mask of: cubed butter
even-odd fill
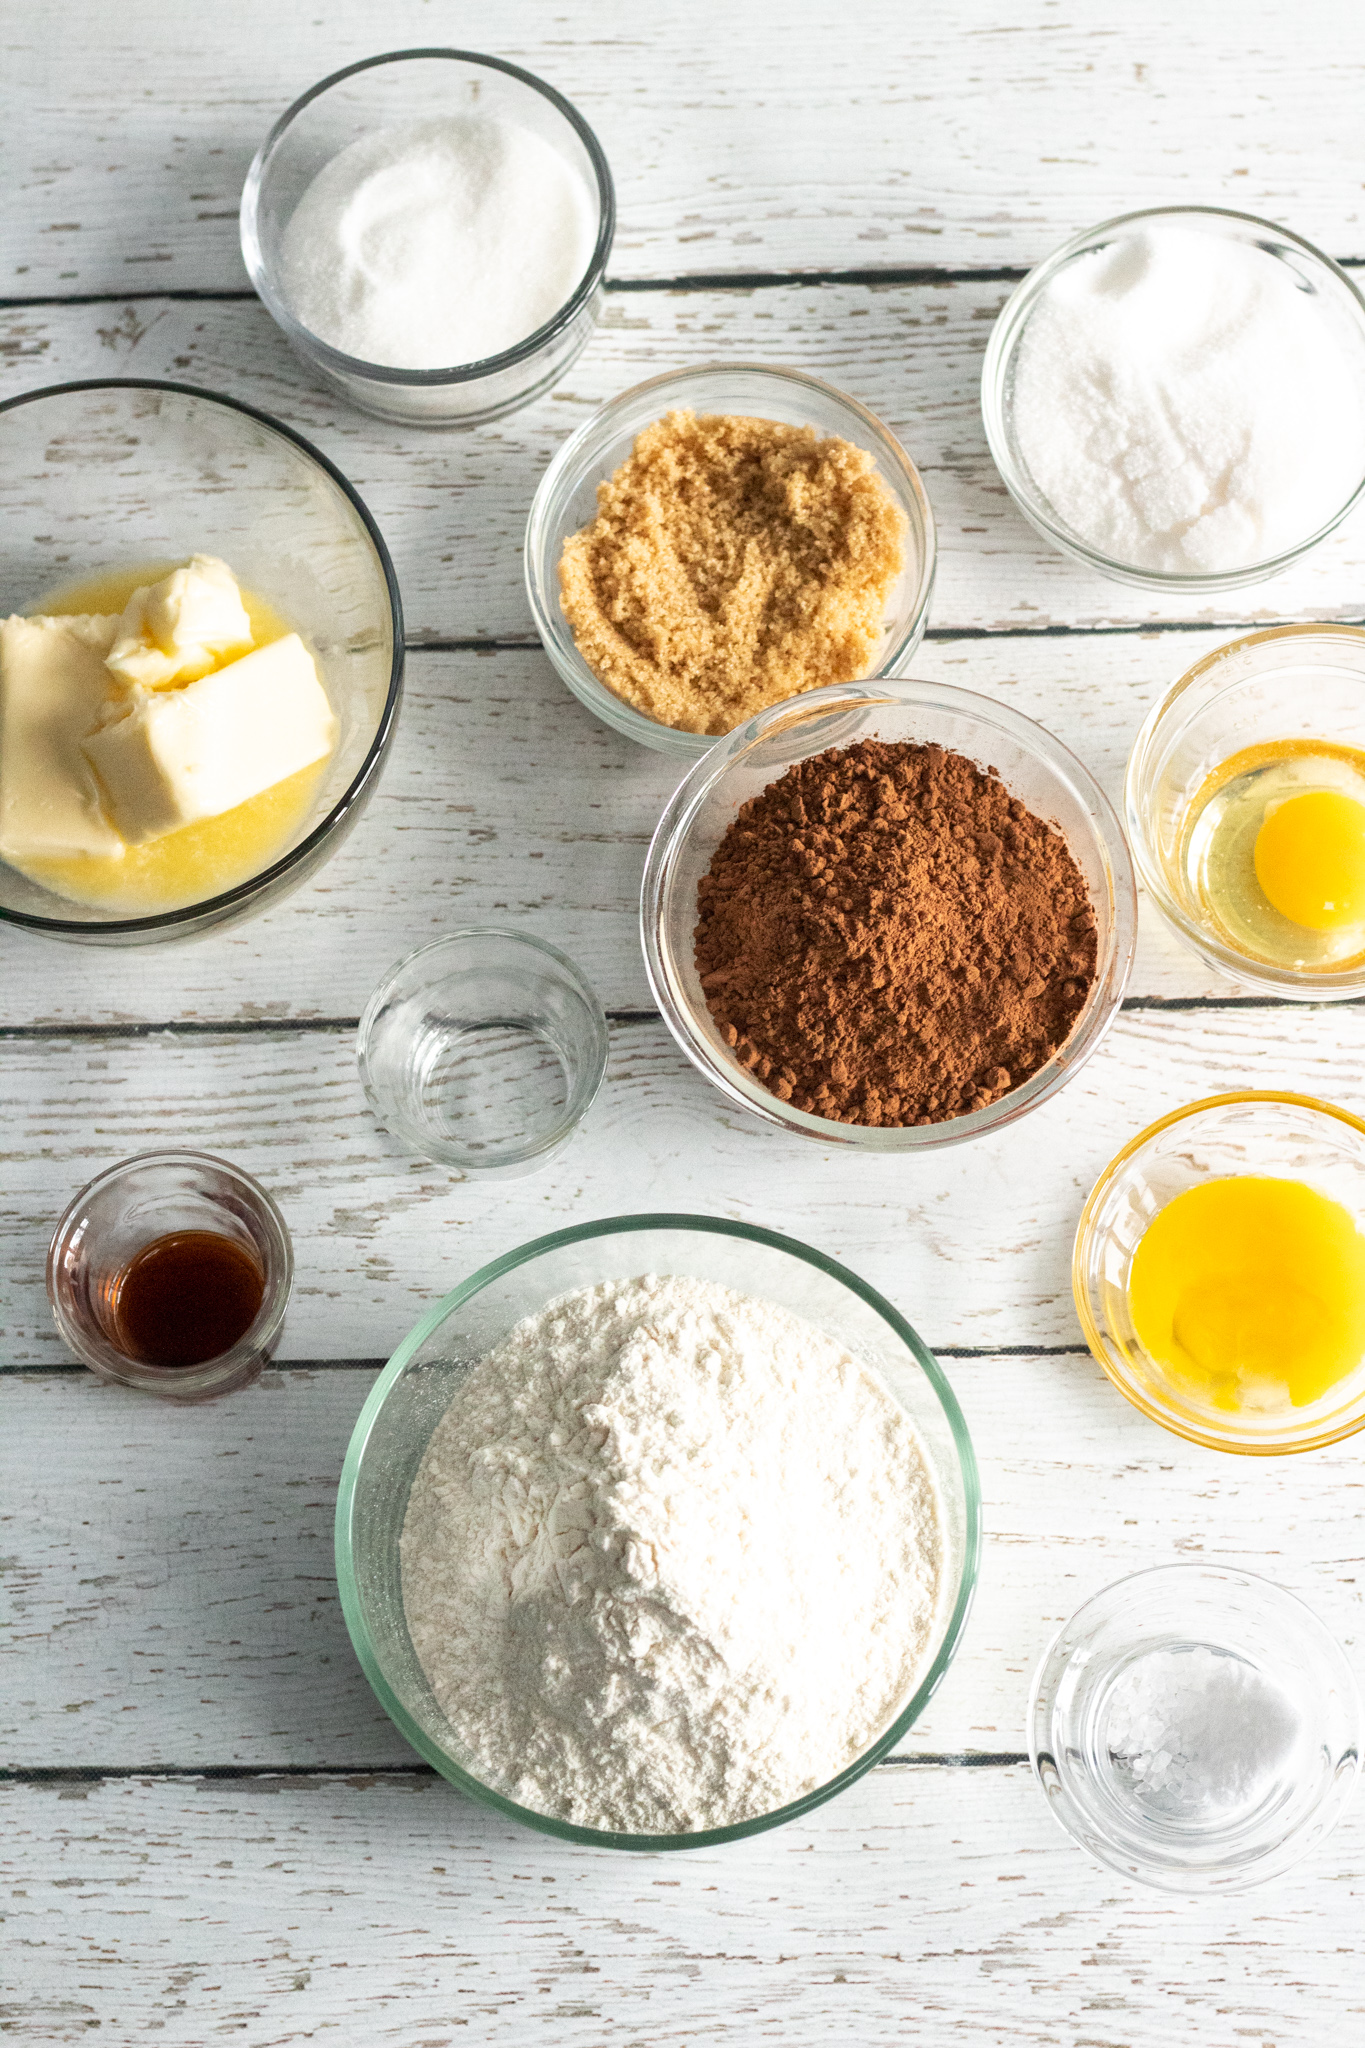
[[[152,690],[205,676],[224,657],[242,654],[252,646],[252,628],[231,569],[218,558],[197,554],[157,583],[136,589],[124,610],[107,661],[114,678]]]
[[[288,635],[182,688],[161,692],[134,690],[127,710],[83,742],[84,755],[98,773],[112,820],[128,844],[138,844],[199,820],[226,812],[330,753],[338,728],[311,656],[297,635]]]
[[[111,692],[105,660],[119,622],[115,616],[88,615],[59,618],[12,616],[0,623],[0,856],[17,861],[84,854],[121,857],[125,843],[106,818],[97,781],[80,741],[95,723]]]

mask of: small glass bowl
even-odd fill
[[[1106,1166],[1085,1204],[1076,1235],[1072,1266],[1073,1295],[1086,1342],[1112,1382],[1136,1408],[1177,1435],[1216,1450],[1269,1456],[1314,1449],[1353,1434],[1365,1424],[1365,1365],[1313,1405],[1282,1411],[1227,1411],[1198,1403],[1152,1360],[1137,1339],[1128,1306],[1128,1281],[1138,1244],[1159,1211],[1185,1190],[1213,1178],[1252,1175],[1303,1181],[1344,1206],[1365,1229],[1365,1122],[1343,1109],[1304,1095],[1242,1090],[1208,1098],[1167,1115],[1140,1133]]]
[[[529,935],[493,928],[465,928],[422,946],[396,965],[374,990],[359,1025],[356,1052],[364,1093],[382,1123],[413,1150],[472,1175],[513,1177],[540,1169],[565,1145],[599,1092],[609,1051],[606,1019],[595,992],[572,960],[553,946]]]
[[[1162,221],[1254,247],[1283,265],[1298,289],[1315,299],[1346,350],[1358,358],[1360,380],[1365,387],[1365,301],[1347,273],[1311,243],[1274,223],[1226,208],[1169,206],[1144,209],[1106,221],[1073,237],[1025,277],[1005,304],[993,327],[983,364],[981,394],[983,422],[993,460],[1016,506],[1033,528],[1061,552],[1124,584],[1192,596],[1237,588],[1270,578],[1309,552],[1339,525],[1365,493],[1365,475],[1325,524],[1291,548],[1266,560],[1221,573],[1168,573],[1144,569],[1110,558],[1064,524],[1032,479],[1019,451],[1013,417],[1014,378],[1019,344],[1029,318],[1043,294],[1064,267],[1152,223]]]
[[[559,566],[565,538],[590,524],[597,515],[597,488],[625,461],[639,433],[671,411],[756,417],[812,428],[823,438],[839,437],[874,456],[880,477],[906,518],[905,566],[888,600],[881,643],[870,675],[877,679],[898,674],[917,649],[925,628],[935,572],[936,546],[933,514],[919,473],[895,437],[861,404],[822,380],[799,372],[756,364],[712,364],[660,375],[634,387],[601,408],[563,444],[540,480],[529,515],[524,554],[526,588],[537,631],[553,666],[580,702],[611,728],[647,747],[692,762],[716,744],[715,736],[682,731],[648,718],[602,683],[580,654],[560,602]]]
[[[1166,1891],[1193,1895],[1246,1888],[1279,1877],[1316,1847],[1339,1819],[1354,1790],[1360,1769],[1361,1707],[1350,1664],[1323,1622],[1298,1598],[1257,1576],[1224,1568],[1179,1564],[1140,1572],[1111,1586],[1084,1605],[1055,1637],[1034,1675],[1029,1705],[1029,1747],[1032,1764],[1058,1822],[1090,1855],[1129,1878]],[[1129,1714],[1119,1706],[1146,1657],[1202,1651],[1251,1670],[1282,1704],[1269,1732],[1280,1741],[1262,1776],[1215,1820],[1188,1789],[1166,1784],[1151,1790],[1128,1760]]]
[[[137,1156],[108,1169],[78,1193],[56,1226],[47,1261],[47,1292],[62,1342],[100,1379],[139,1389],[180,1404],[201,1403],[255,1381],[279,1341],[293,1278],[293,1250],[284,1220],[269,1193],[240,1168],[213,1155],[168,1149]],[[128,1358],[110,1339],[116,1282],[139,1250],[159,1237],[181,1231],[204,1231],[229,1239],[250,1252],[265,1278],[262,1302],[251,1327],[231,1349],[198,1365],[166,1368]]]
[[[118,571],[179,562],[197,551],[222,556],[244,586],[304,637],[316,658],[340,731],[310,808],[290,848],[246,882],[186,907],[137,917],[70,902],[0,861],[0,921],[79,944],[125,946],[180,940],[254,915],[290,893],[330,858],[355,824],[375,787],[394,737],[402,693],[403,631],[398,585],[384,541],[359,496],[332,463],[298,434],[247,405],[178,383],[121,379],[64,384],[21,395],[0,406],[0,582],[6,610],[31,613],[61,599],[61,591]]]
[[[616,218],[611,172],[595,134],[569,101],[536,76],[496,57],[454,49],[426,48],[389,53],[353,64],[320,81],[292,105],[274,125],[250,167],[241,199],[240,228],[243,256],[252,284],[295,351],[311,370],[357,408],[379,417],[410,425],[444,428],[475,426],[526,405],[554,385],[582,351],[597,323]],[[320,339],[297,321],[277,281],[281,239],[291,216],[317,173],[344,148],[377,129],[475,111],[507,118],[548,142],[580,176],[595,205],[598,235],[586,270],[572,296],[541,327],[514,346],[477,362],[421,371],[365,362]]]
[[[890,696],[869,685],[846,685],[813,692],[766,710],[721,741],[685,777],[664,811],[647,855],[641,898],[641,932],[647,975],[665,1021],[685,1055],[727,1098],[769,1122],[825,1144],[852,1146],[872,1154],[917,1152],[965,1141],[999,1129],[1051,1098],[1094,1052],[1118,1011],[1132,963],[1137,921],[1135,884],[1121,829],[1108,799],[1080,762],[1041,726],[991,699],[954,688],[904,679]],[[1005,788],[1038,816],[1060,828],[1086,882],[1096,918],[1097,970],[1091,993],[1067,1040],[1034,1075],[981,1110],[933,1124],[894,1128],[853,1126],[800,1111],[758,1082],[728,1048],[709,1011],[693,959],[698,886],[740,805],[756,796],[796,762],[868,739],[938,744],[998,771]]]
[[[967,1622],[979,1563],[981,1510],[977,1467],[967,1427],[951,1387],[931,1353],[892,1305],[855,1275],[818,1251],[769,1230],[704,1216],[648,1214],[604,1219],[544,1236],[484,1266],[434,1305],[395,1352],[361,1410],[345,1458],[336,1511],[336,1565],[343,1611],[358,1659],[381,1704],[410,1743],[444,1777],[497,1812],[552,1836],[602,1848],[652,1851],[714,1846],[746,1838],[808,1813],[853,1783],[890,1751],[923,1712],[949,1667]],[[947,1557],[932,1634],[916,1691],[869,1749],[828,1782],[773,1812],[713,1830],[664,1835],[615,1833],[574,1824],[518,1804],[486,1784],[462,1752],[416,1657],[403,1612],[399,1540],[413,1480],[430,1437],[464,1374],[520,1321],[569,1291],[646,1274],[695,1276],[780,1305],[815,1326],[878,1371],[916,1429],[938,1488]]]
[[[1315,1002],[1350,999],[1365,993],[1365,963],[1358,958],[1337,970],[1283,966],[1239,951],[1213,923],[1182,871],[1190,808],[1209,776],[1229,758],[1259,744],[1309,738],[1365,749],[1365,629],[1343,624],[1307,624],[1274,628],[1230,641],[1196,662],[1152,709],[1134,741],[1125,779],[1125,821],[1139,876],[1159,912],[1174,932],[1216,970],[1247,986],[1290,999]]]

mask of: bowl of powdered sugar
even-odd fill
[[[922,1711],[948,1666],[965,1624],[976,1573],[981,1515],[973,1449],[951,1387],[912,1329],[874,1290],[814,1250],[768,1231],[701,1216],[613,1218],[546,1236],[487,1266],[437,1304],[394,1355],[360,1415],[345,1462],[337,1513],[337,1573],[351,1638],[376,1695],[408,1739],[449,1780],[513,1818],[550,1833],[607,1847],[662,1849],[731,1841],[798,1816],[842,1790],[888,1753]]]
[[[426,49],[392,53],[346,67],[306,92],[277,122],[253,162],[242,193],[241,234],[244,262],[262,300],[303,361],[351,402],[372,414],[417,425],[467,427],[526,404],[557,381],[583,348],[596,322],[614,226],[614,185],[601,146],[578,110],[545,82],[502,60],[460,50]]]
[[[993,458],[1019,510],[1056,547],[1119,581],[1155,588],[1213,591],[1261,581],[1305,554],[1337,526],[1365,492],[1365,301],[1348,275],[1308,242],[1268,221],[1216,208],[1155,208],[1113,220],[1074,238],[1028,275],[1007,303],[993,330],[983,369],[982,412]]]

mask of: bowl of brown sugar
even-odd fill
[[[919,473],[893,434],[857,401],[816,377],[754,364],[712,365],[650,379],[603,407],[563,445],[541,479],[527,524],[525,570],[529,601],[547,655],[572,692],[605,724],[648,747],[694,760],[759,711],[817,688],[896,674],[911,659],[925,629],[935,566],[934,521]]]
[[[727,1097],[769,1121],[819,1140],[890,1154],[959,1142],[999,1128],[1050,1098],[1094,1051],[1120,1006],[1137,936],[1135,879],[1117,814],[1086,768],[1043,728],[990,698],[904,678],[890,694],[864,684],[823,689],[760,714],[717,745],[685,777],[663,815],[647,856],[642,895],[642,941],[650,984],[669,1028],[685,1054]]]

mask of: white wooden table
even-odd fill
[[[1057,730],[1114,792],[1144,708],[1196,655],[1248,621],[1365,614],[1365,521],[1357,518],[1299,569],[1196,614],[1089,576],[1043,547],[1013,510],[986,454],[976,394],[988,326],[1016,278],[1075,228],[1140,204],[1204,200],[1271,215],[1365,268],[1365,18],[1356,0],[1172,0],[909,7],[901,0],[499,2],[335,0],[318,14],[271,0],[27,0],[4,15],[0,392],[104,373],[179,377],[248,399],[304,430],[346,470],[373,509],[396,557],[411,636],[403,726],[381,789],[354,836],[313,885],[259,921],[193,946],[125,957],[4,936],[0,961],[4,1531],[3,1838],[14,1891],[0,1969],[6,2038],[29,2043],[608,2044],[953,2042],[1262,2048],[1365,2036],[1365,1801],[1300,1875],[1238,1902],[1172,1902],[1097,1870],[1057,1832],[1020,1756],[1028,1674],[1052,1630],[1085,1596],[1134,1567],[1201,1556],[1263,1571],[1309,1598],[1362,1661],[1361,1464],[1356,1446],[1265,1464],[1198,1452],[1128,1410],[1082,1348],[1066,1285],[1070,1238],[1086,1188],[1116,1145],[1161,1110],[1242,1081],[1365,1099],[1365,1012],[1240,999],[1145,919],[1130,1000],[1104,1049],[1057,1101],[992,1142],[875,1170],[736,1119],[680,1058],[650,1005],[633,928],[642,852],[673,772],[596,724],[559,684],[536,645],[521,587],[520,534],[536,478],[558,440],[604,398],[657,369],[734,353],[813,367],[885,417],[922,467],[940,525],[938,593],[917,672],[996,694]],[[557,1224],[648,1205],[758,1220],[824,1246],[891,1295],[949,1367],[982,1458],[988,1540],[975,1615],[953,1671],[901,1755],[806,1823],[718,1853],[635,1858],[579,1851],[503,1825],[422,1768],[378,1709],[349,1650],[332,1579],[332,1499],[347,1436],[377,1366],[425,1303],[489,1256]],[[241,176],[265,128],[303,87],[355,56],[432,42],[495,50],[547,76],[584,108],[614,164],[621,214],[603,326],[563,387],[529,411],[469,435],[419,435],[367,421],[310,384],[247,288],[235,237]],[[171,1137],[237,1158],[276,1192],[294,1232],[299,1277],[279,1367],[247,1393],[187,1414],[97,1384],[60,1353],[41,1284],[49,1227],[74,1188],[113,1159]],[[424,936],[477,920],[515,921],[566,946],[592,974],[613,1017],[610,1077],[587,1127],[546,1175],[489,1193],[403,1155],[366,1113],[353,1068],[354,1020],[380,970]]]

